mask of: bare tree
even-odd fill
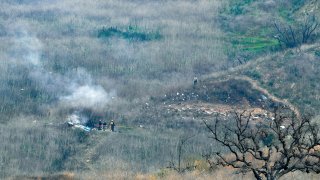
[[[312,15],[306,14],[304,19],[303,22],[297,23],[294,25],[288,25],[282,24],[278,22],[274,22],[274,26],[277,34],[274,37],[278,40],[280,44],[284,45],[286,47],[291,48],[299,46],[302,44],[307,43],[310,39],[315,33],[317,28],[319,27],[319,23],[315,15]]]
[[[307,43],[310,38],[315,31],[319,26],[319,22],[317,22],[317,20],[315,16],[316,15],[312,15],[310,16],[306,16],[306,17],[302,26],[302,43]]]
[[[178,155],[177,165],[175,164],[173,160],[169,162],[169,166],[166,168],[172,169],[178,172],[178,173],[182,173],[188,170],[191,170],[195,168],[196,167],[192,164],[187,164],[187,165],[182,167],[181,162],[182,162],[183,148],[186,142],[195,136],[196,135],[192,135],[190,136],[184,137],[180,137],[179,140],[177,147],[177,157]]]
[[[286,25],[282,25],[276,22],[274,22],[274,26],[277,32],[277,35],[273,36],[279,41],[279,43],[284,45],[285,47],[292,48],[298,46],[300,44],[297,40],[296,36],[296,32],[294,31],[292,26],[291,25],[287,26]]]
[[[298,119],[293,115],[283,112],[283,110],[275,109],[273,120],[264,120],[260,123],[254,123],[251,121],[252,117],[251,113],[246,111],[239,113],[235,113],[233,120],[234,125],[226,124],[227,120],[222,121],[218,117],[214,124],[210,125],[204,121],[204,123],[212,136],[212,138],[226,148],[227,152],[224,155],[218,152],[206,156],[211,165],[230,166],[239,170],[243,173],[252,172],[255,178],[259,180],[263,178],[270,180],[274,180],[290,172],[299,171],[320,173],[320,157],[319,146],[320,142],[319,129],[317,125],[311,122],[310,117]]]

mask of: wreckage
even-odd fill
[[[93,129],[87,126],[83,125],[87,120],[88,119],[84,118],[80,117],[80,116],[77,112],[72,114],[67,117],[67,125],[70,127],[77,128],[85,131],[88,132],[92,130]]]
[[[76,128],[89,132],[93,129],[91,128],[90,127],[79,124],[75,124],[69,121],[69,122],[66,123],[69,125],[67,126]]]

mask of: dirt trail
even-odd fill
[[[299,109],[296,106],[291,103],[286,99],[282,99],[277,97],[272,94],[266,89],[260,86],[258,82],[254,80],[247,76],[242,75],[238,75],[238,72],[247,68],[258,65],[259,63],[274,57],[283,57],[286,53],[287,52],[283,52],[281,53],[277,53],[272,56],[268,57],[262,57],[257,59],[253,61],[251,61],[245,64],[225,71],[213,73],[203,77],[205,79],[210,79],[217,82],[222,81],[227,81],[231,79],[241,80],[249,82],[251,84],[252,88],[257,90],[264,94],[270,99],[275,102],[281,103],[285,105],[291,109],[295,114],[300,120],[301,116]],[[305,51],[311,48],[314,48],[314,46],[305,46],[303,50]]]
[[[260,86],[259,84],[260,83],[255,80],[254,80],[247,76],[240,75],[238,76],[228,76],[227,78],[221,79],[216,79],[220,76],[214,76],[215,79],[213,80],[215,82],[223,82],[228,81],[233,79],[235,80],[239,80],[246,81],[251,84],[252,88],[259,91],[263,94],[267,96],[267,98],[273,101],[274,102],[280,103],[288,107],[296,116],[296,117],[300,119],[301,117],[300,111],[299,110],[296,106],[291,103],[286,99],[283,99],[279,98],[272,94],[266,89]]]
[[[253,88],[259,91],[264,94],[270,99],[275,102],[281,103],[285,105],[290,108],[291,111],[294,112],[298,119],[299,118],[300,120],[301,116],[299,109],[296,106],[291,103],[286,99],[281,99],[277,97],[272,94],[266,89],[260,86],[258,82],[246,76],[238,76],[240,77],[235,77],[232,79],[242,80],[246,81],[250,83],[252,87]]]
[[[88,146],[83,153],[83,157],[82,158],[83,162],[90,171],[94,170],[93,165],[93,160],[95,155],[96,157],[96,149],[102,145],[102,144],[106,142],[100,137],[104,137],[106,132],[104,130],[102,133],[102,131],[98,133],[94,135],[93,134],[93,139],[99,139],[96,144],[89,144]]]
[[[273,55],[263,56],[258,58],[254,60],[249,61],[246,63],[245,64],[234,67],[231,68],[223,71],[214,72],[210,74],[206,75],[205,74],[202,78],[204,79],[211,78],[216,78],[226,76],[228,76],[233,73],[239,72],[245,69],[259,65],[260,62],[266,61],[270,59],[275,58],[280,59],[285,57],[287,53],[291,53],[292,49],[288,49],[283,51],[274,53]],[[309,51],[311,49],[315,48],[320,47],[320,43],[315,43],[310,45],[308,44],[302,45],[300,48],[295,50],[297,52],[295,53],[300,53]]]

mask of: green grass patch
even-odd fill
[[[256,0],[241,0],[243,1],[235,0],[231,0],[230,3],[229,7],[228,7],[227,11],[229,14],[237,16],[238,15],[245,14],[246,12],[245,7],[249,5],[253,2],[258,1]]]
[[[162,39],[163,37],[158,30],[156,31],[146,29],[148,28],[143,28],[136,26],[129,25],[129,26],[124,28],[112,27],[103,27],[99,30],[98,31],[98,38],[104,38],[117,37],[129,40],[138,41],[149,41]]]
[[[255,52],[259,52],[263,51],[268,50],[275,47],[279,45],[278,41],[274,39],[265,38],[261,37],[249,37],[243,36],[245,37],[240,36],[242,37],[235,37],[231,39],[231,42],[234,47],[238,49],[240,49],[244,51]]]

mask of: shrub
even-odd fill
[[[159,31],[149,31],[146,29],[142,29],[137,26],[135,26],[129,25],[128,28],[124,29],[121,29],[117,27],[108,27],[110,28],[104,27],[98,31],[98,37],[101,38],[117,37],[129,40],[138,41],[147,41],[158,40],[162,38],[162,36]]]
[[[245,73],[246,75],[255,79],[260,79],[261,77],[261,75],[258,71],[254,70],[250,70]]]
[[[273,37],[276,38],[279,42],[279,44],[281,44],[288,48],[291,48],[296,47],[309,42],[314,39],[315,35],[320,23],[319,24],[318,20],[315,15],[312,15],[306,14],[303,20],[303,22],[297,22],[292,25],[282,24],[275,22],[274,24],[275,30],[277,34]]]

